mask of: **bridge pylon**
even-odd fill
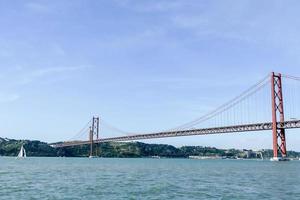
[[[94,148],[95,147],[94,140],[95,136],[97,141],[99,138],[99,132],[100,118],[94,116],[92,120],[92,125],[90,127],[89,137],[90,145],[90,156],[89,156],[90,158],[95,157],[99,156],[98,155],[98,144],[95,145],[97,145],[94,152]]]
[[[277,74],[273,72],[271,74],[271,87],[272,109],[272,121],[273,143],[273,160],[285,160],[287,156],[286,145],[285,131],[284,124],[284,110],[283,101],[282,82],[281,73]]]

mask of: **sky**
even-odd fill
[[[96,0],[42,0],[38,1],[0,0],[0,137],[20,139],[33,139],[51,142],[68,140],[80,130],[93,115],[97,115],[110,124],[129,132],[150,132],[168,129],[199,117],[234,97],[273,71],[300,76],[300,22],[300,1],[256,0],[225,1],[205,0]],[[272,148],[271,132],[184,137],[152,140],[146,142],[171,144],[176,146],[193,145],[212,146],[222,148]],[[287,149],[300,150],[300,132],[295,130],[287,133]],[[104,137],[109,135],[103,131],[101,133]]]

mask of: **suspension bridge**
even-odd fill
[[[288,158],[286,147],[286,130],[291,129],[300,128],[300,122],[299,118],[300,112],[300,78],[298,77],[271,72],[271,74],[265,77],[260,81],[239,95],[212,111],[199,118],[172,129],[150,133],[131,133],[123,131],[108,124],[101,120],[101,128],[104,126],[108,127],[115,132],[120,132],[123,136],[107,137],[99,137],[100,117],[93,117],[81,131],[68,141],[50,144],[55,148],[59,148],[82,145],[90,145],[90,157],[95,155],[94,145],[105,142],[111,142],[130,141],[159,138],[189,136],[219,134],[241,132],[268,131],[272,131],[273,142],[273,160],[287,160]],[[80,136],[88,137],[88,139],[78,140]]]

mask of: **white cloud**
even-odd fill
[[[76,66],[72,67],[54,67],[37,69],[28,73],[21,75],[21,80],[20,84],[25,85],[23,84],[28,84],[37,80],[43,77],[50,76],[50,75],[52,76],[63,73],[68,72],[76,71],[81,70],[85,70],[90,68],[93,66]]]
[[[56,55],[63,56],[66,54],[65,50],[62,48],[63,47],[58,44],[55,43],[52,45],[53,51]]]
[[[150,82],[158,84],[168,85],[170,87],[168,88],[177,89],[182,89],[186,88],[190,89],[201,88],[219,88],[240,87],[248,87],[252,84],[254,84],[253,80],[250,78],[239,77],[235,77],[233,78],[229,76],[224,78],[223,82],[216,81],[212,81],[209,77],[211,77],[209,75],[205,76],[206,75],[202,75],[201,78],[197,77],[157,77],[154,79],[150,80]],[[259,75],[258,77],[263,77],[263,75]],[[209,86],[206,84],[209,83]]]
[[[187,5],[191,5],[193,3],[186,1],[175,0],[169,1],[171,0],[150,1],[140,1],[122,0],[115,0],[116,3],[120,6],[124,7],[128,9],[131,9],[137,12],[161,12],[180,9]]]
[[[48,7],[45,5],[40,3],[34,2],[30,2],[26,4],[25,3],[25,7],[26,7],[31,10],[36,12],[40,12],[43,13],[48,12],[50,11],[49,7]]]
[[[285,13],[284,18],[279,18],[278,13],[287,8],[277,2],[271,5],[262,3],[256,3],[249,1],[242,1],[237,3],[232,4],[233,6],[229,7],[228,4],[212,3],[205,7],[207,8],[199,12],[187,12],[183,11],[179,12],[175,15],[170,15],[170,19],[175,27],[185,31],[192,35],[191,39],[196,40],[202,39],[205,40],[209,39],[220,40],[233,40],[241,42],[248,45],[254,45],[262,47],[276,48],[290,53],[299,52],[299,47],[300,41],[298,36],[299,34],[299,22],[297,19],[297,10],[289,8],[289,14]],[[262,12],[265,8],[268,12]]]
[[[69,71],[74,71],[81,70],[89,68],[88,66],[77,66],[73,67],[55,67],[39,69],[32,72],[31,71],[31,76],[33,77],[37,77],[44,76],[49,74],[58,73]]]
[[[32,83],[41,82],[45,80],[49,82],[54,81],[61,80],[59,75],[63,75],[67,73],[70,74],[77,71],[82,70],[87,70],[93,66],[85,66],[63,67],[58,67],[42,68],[34,70],[28,70],[28,67],[20,66],[16,67],[12,67],[12,69],[1,74],[0,73],[1,88],[0,99],[0,103],[7,103],[16,101],[21,98],[19,93],[18,88],[22,88],[27,85]],[[12,77],[12,73],[14,78],[12,79],[8,77]]]
[[[15,94],[0,94],[0,103],[14,102],[15,101],[19,99],[20,97],[19,95]]]
[[[163,28],[155,27],[154,28],[150,28],[146,30],[132,34],[128,35],[124,35],[119,37],[113,37],[109,40],[103,41],[100,43],[101,47],[116,49],[125,48],[131,48],[129,47],[137,48],[137,45],[140,49],[143,46],[150,46],[157,45],[157,41],[166,36],[166,32]]]

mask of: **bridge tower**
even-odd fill
[[[284,124],[284,112],[283,99],[282,88],[282,84],[281,73],[277,74],[273,72],[271,74],[271,87],[272,109],[272,121],[273,143],[273,160],[279,160],[286,159],[287,155],[286,146],[286,142]]]
[[[95,136],[97,141],[99,138],[99,130],[100,118],[98,117],[93,117],[92,122],[92,126],[90,126],[89,140],[90,142],[90,157],[98,156],[97,148],[98,149],[97,147],[95,150],[95,156],[94,153],[94,140]]]

